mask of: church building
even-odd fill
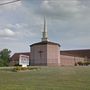
[[[26,52],[16,53],[11,57],[10,61],[10,65],[14,66],[15,65],[19,65],[19,56],[22,55],[28,55],[29,57],[30,62],[30,66],[73,66],[75,65],[79,62],[87,62],[89,61],[90,63],[90,49],[74,50],[63,50],[65,51],[60,50],[60,44],[50,41],[49,41],[48,37],[47,24],[45,17],[44,20],[44,28],[42,34],[41,42],[35,43],[31,45],[30,46],[30,50],[31,50],[30,52]]]
[[[31,45],[30,44],[31,50],[31,65],[48,65],[53,66],[51,65],[56,66],[60,66],[60,45],[57,43],[49,41],[48,39],[47,24],[45,17],[44,19],[44,29],[42,35],[41,42],[35,43]]]

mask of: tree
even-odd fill
[[[0,51],[0,66],[8,66],[9,62],[10,56],[11,51],[7,49],[2,49],[4,50]]]

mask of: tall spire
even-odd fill
[[[42,33],[42,41],[48,41],[48,38],[47,27],[46,17],[44,17],[44,31]]]

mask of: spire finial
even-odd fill
[[[46,17],[44,15],[44,31],[42,33],[42,41],[48,41],[48,37],[47,30],[47,26]]]

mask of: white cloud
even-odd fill
[[[20,23],[12,24],[10,23],[5,26],[5,27],[17,29],[22,29],[28,26],[28,24],[24,23]]]
[[[7,28],[3,29],[5,30],[0,30],[0,37],[10,37],[15,36],[15,32],[14,32],[11,30]]]

